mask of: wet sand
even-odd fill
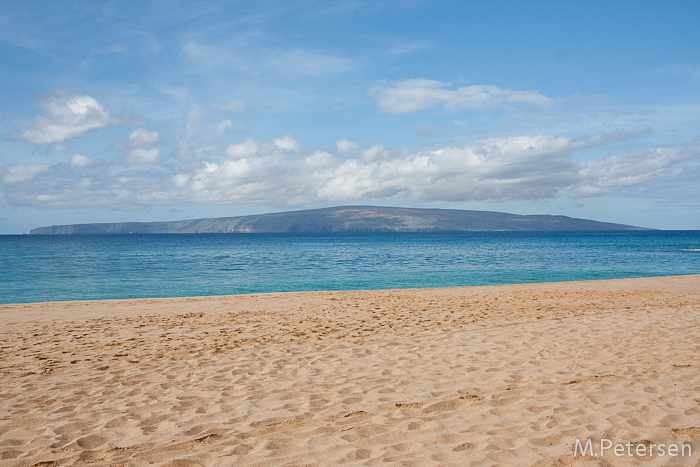
[[[122,465],[127,466],[317,466],[355,465],[380,466],[621,466],[700,465],[700,275],[657,278],[438,289],[264,294],[258,295],[0,305],[0,466]],[[576,451],[577,440],[583,448],[588,440],[596,455]],[[600,456],[600,445],[609,441],[612,446]],[[683,444],[692,448],[692,455],[681,455]],[[623,445],[624,455],[614,453],[614,444]],[[671,444],[680,450],[673,457]]]

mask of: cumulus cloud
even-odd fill
[[[675,163],[687,158],[682,151],[674,151],[662,148],[658,148],[597,160],[587,161],[579,163],[579,174],[581,181],[578,185],[561,188],[561,194],[574,197],[594,196],[624,189],[630,187],[641,187],[650,182],[671,175],[678,175],[682,169],[678,168],[673,169]]]
[[[375,85],[369,89],[369,94],[375,98],[380,109],[386,113],[401,114],[425,110],[436,107],[442,107],[448,111],[458,111],[464,109],[479,110],[502,107],[509,105],[522,104],[544,107],[551,105],[553,101],[549,98],[535,91],[530,90],[520,91],[504,89],[491,85],[473,85],[450,89],[451,84],[434,80],[424,79],[410,79],[387,84]]]
[[[574,157],[575,152],[600,145],[603,140],[616,140],[621,134],[613,133],[578,139],[543,135],[485,139],[466,146],[417,151],[387,149],[378,144],[363,150],[357,157],[344,159],[319,151],[312,154],[300,154],[296,147],[281,147],[273,142],[263,143],[252,140],[227,147],[226,158],[188,167],[175,177],[181,199],[216,203],[269,202],[344,202],[365,199],[381,201],[400,198],[415,201],[486,201],[535,200],[564,196],[580,197],[600,195],[618,190],[641,187],[649,181],[668,179],[676,173],[675,164],[690,156],[686,153],[664,149],[581,162]]]
[[[287,135],[282,138],[276,139],[273,140],[273,144],[279,149],[286,152],[297,153],[301,152],[302,148],[300,144],[289,135]]]
[[[129,139],[128,143],[129,147],[135,147],[140,148],[153,146],[159,143],[160,139],[157,131],[150,132],[141,128],[130,132]]]
[[[251,202],[261,201],[270,197],[277,197],[282,200],[300,199],[302,193],[315,184],[311,181],[314,177],[314,171],[333,161],[333,155],[319,151],[310,155],[304,154],[302,146],[289,135],[264,143],[250,139],[241,143],[228,145],[224,156],[215,160],[205,161],[182,168],[172,179],[179,189],[178,198],[187,202],[203,202],[210,197],[225,198],[232,202]]]
[[[694,143],[679,149],[658,148],[583,161],[576,157],[578,152],[649,131],[640,127],[629,132],[615,132],[576,138],[548,135],[536,135],[486,139],[465,145],[419,150],[386,148],[379,144],[357,150],[357,156],[349,157],[318,150],[307,151],[289,135],[266,142],[251,139],[227,146],[224,151],[200,161],[183,163],[180,167],[162,166],[140,169],[136,166],[118,167],[102,164],[91,166],[90,172],[67,169],[89,163],[88,159],[74,155],[70,165],[27,165],[3,168],[0,172],[5,182],[14,186],[4,194],[12,203],[56,206],[89,204],[134,206],[140,204],[287,204],[352,202],[357,200],[435,202],[535,200],[562,197],[582,198],[629,190],[643,190],[652,184],[673,180],[700,155],[700,144]],[[132,151],[135,163],[154,163],[160,155],[151,148],[143,147]],[[157,138],[150,132],[138,132],[133,139],[141,144],[155,144]]]
[[[37,175],[48,170],[50,166],[47,164],[29,164],[25,165],[20,165],[8,167],[6,172],[3,177],[3,181],[6,183],[12,183],[25,182],[33,179]]]
[[[240,159],[248,157],[253,156],[259,152],[261,145],[257,142],[251,139],[249,139],[242,143],[229,145],[226,149],[226,154],[229,158],[234,159]]]
[[[32,127],[21,134],[21,138],[28,142],[37,144],[44,143],[58,143],[70,139],[79,138],[93,131],[125,123],[129,120],[133,120],[133,116],[126,114],[118,116],[111,113],[93,97],[88,95],[69,95],[62,91],[57,91],[47,96],[38,103],[46,109],[46,116],[38,116],[35,123]]]
[[[120,143],[114,145],[114,149],[127,151],[124,157],[117,162],[128,165],[153,164],[157,164],[163,161],[163,157],[159,149],[156,146],[160,143],[159,133],[156,131],[150,132],[142,128],[130,132],[128,141]]]
[[[349,141],[346,137],[336,142],[337,151],[341,154],[351,154],[355,152],[359,149],[359,145],[357,143]]]
[[[74,168],[84,168],[92,166],[96,164],[96,161],[84,155],[79,154],[75,153],[70,160],[69,165]]]

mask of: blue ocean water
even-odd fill
[[[95,235],[85,236],[0,236],[0,303],[20,303],[63,300],[192,296],[289,291],[369,289],[437,287],[621,278],[700,273],[700,231],[645,231],[641,232],[541,232],[332,234],[328,235],[258,234]]]

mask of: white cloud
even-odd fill
[[[552,104],[553,100],[533,90],[519,91],[504,89],[491,85],[472,85],[449,90],[450,84],[434,80],[422,79],[409,79],[385,85],[376,85],[370,88],[369,92],[376,100],[381,110],[388,113],[401,114],[425,110],[436,107],[442,107],[448,111],[458,111],[464,109],[478,110],[501,107],[511,104],[525,104],[546,107]]]
[[[154,146],[160,142],[159,135],[157,131],[150,132],[144,129],[140,128],[131,132],[129,136],[129,147],[139,148],[150,147]]]
[[[416,201],[484,201],[535,200],[563,196],[595,196],[619,190],[642,188],[647,182],[674,177],[675,164],[689,156],[681,151],[661,150],[582,162],[573,157],[573,152],[600,145],[603,140],[617,140],[620,134],[605,134],[591,136],[587,140],[542,135],[487,139],[462,147],[451,147],[413,152],[388,150],[381,145],[375,145],[362,151],[358,157],[342,160],[324,152],[317,152],[312,155],[299,154],[296,147],[280,148],[276,142],[262,143],[251,140],[227,147],[227,159],[205,162],[177,175],[177,183],[181,191],[177,197],[210,203],[350,201],[364,199],[385,200],[400,198]],[[644,133],[641,129],[629,133]]]
[[[381,144],[374,144],[369,148],[362,151],[360,155],[360,160],[366,161],[370,161],[376,159],[384,150],[384,146]]]
[[[238,159],[253,156],[258,152],[260,148],[260,144],[252,139],[248,139],[248,140],[242,143],[229,145],[226,149],[226,154],[229,158],[234,159]]]
[[[593,196],[620,190],[630,187],[641,187],[650,182],[671,175],[679,175],[679,169],[669,171],[675,163],[681,161],[687,157],[683,151],[673,151],[662,148],[658,148],[609,158],[582,162],[579,166],[580,184],[562,189],[562,194],[577,197]]]
[[[96,163],[87,178],[84,171],[66,170],[66,164],[16,166],[0,170],[5,183],[14,183],[12,191],[6,190],[5,196],[13,204],[131,206],[142,204],[289,204],[350,202],[369,199],[377,201],[445,202],[539,200],[548,198],[601,196],[613,192],[640,191],[688,176],[682,170],[691,168],[700,154],[700,144],[692,143],[680,149],[660,148],[583,161],[575,157],[577,152],[600,146],[605,141],[615,142],[624,135],[643,134],[648,131],[640,128],[629,132],[608,133],[580,138],[540,135],[486,139],[462,146],[451,146],[428,150],[388,149],[379,144],[360,150],[356,157],[343,157],[319,150],[308,152],[289,135],[266,142],[251,140],[227,146],[225,152],[176,167],[162,166],[139,169],[135,164],[158,164],[163,158],[156,147],[131,149],[123,162],[135,165],[122,168]],[[90,161],[84,156],[74,155],[71,166],[80,166]],[[154,142],[155,136],[150,137],[136,140]]]
[[[118,164],[129,165],[156,164],[162,162],[164,158],[157,146],[160,142],[159,132],[155,131],[151,132],[142,128],[138,128],[130,133],[128,141],[115,144],[113,147],[116,150],[127,150],[125,156],[117,161]]]
[[[284,151],[295,153],[301,152],[302,148],[300,144],[289,135],[287,135],[282,138],[273,140],[273,144],[278,148]]]
[[[12,183],[25,182],[33,179],[37,175],[48,170],[50,166],[46,164],[29,164],[25,165],[20,165],[8,167],[7,172],[3,177],[3,181],[7,183]]]
[[[157,164],[163,161],[163,156],[158,148],[142,149],[140,148],[129,151],[123,158],[123,163],[127,165],[153,164]]]
[[[216,134],[222,135],[225,133],[237,130],[243,127],[241,124],[236,124],[228,119],[220,121],[213,125]]]
[[[46,117],[38,116],[35,125],[21,134],[22,139],[31,143],[55,143],[75,138],[79,138],[95,130],[101,129],[124,123],[133,117],[129,115],[117,116],[112,114],[92,96],[86,95],[68,95],[64,92],[58,91],[53,93],[40,102],[40,105],[46,109]]]
[[[349,141],[346,137],[336,142],[337,151],[342,154],[351,154],[355,152],[359,149],[359,145],[357,143]]]
[[[71,167],[76,168],[84,168],[92,166],[96,164],[96,161],[84,155],[78,154],[74,154],[71,159],[69,163]]]

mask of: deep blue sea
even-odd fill
[[[20,303],[63,300],[192,296],[290,291],[411,288],[622,278],[700,273],[700,231],[645,231],[641,232],[531,233],[407,233],[304,235],[284,234],[175,234],[168,235],[0,236],[0,303]]]

